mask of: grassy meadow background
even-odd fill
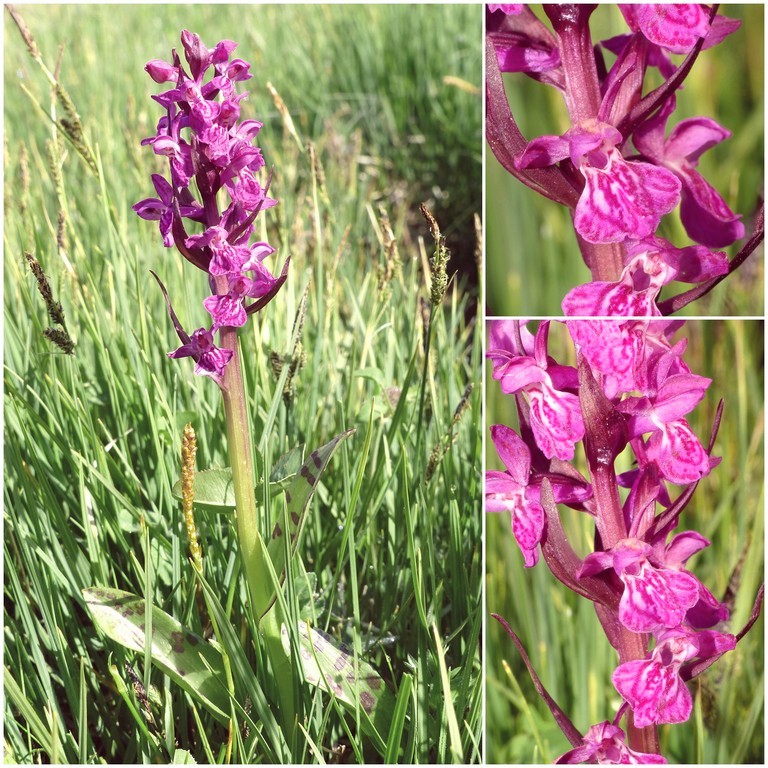
[[[398,696],[398,732],[383,735],[392,762],[478,762],[480,753],[481,493],[481,338],[474,312],[477,304],[475,215],[481,211],[481,7],[463,6],[28,5],[19,7],[46,64],[72,96],[97,165],[94,173],[50,119],[65,114],[10,18],[5,17],[5,506],[4,721],[6,762],[343,762],[381,759],[339,706],[315,688],[302,689],[305,737],[289,744],[273,735],[274,716],[260,699],[242,697],[256,726],[242,729],[228,757],[226,730],[141,658],[99,635],[84,608],[81,589],[99,584],[135,592],[202,634],[180,505],[170,493],[179,473],[180,429],[191,420],[198,435],[197,468],[227,465],[224,417],[216,385],[192,374],[193,364],[165,357],[178,343],[150,268],[164,280],[180,320],[189,330],[205,323],[206,277],[161,243],[155,222],[140,221],[129,206],[153,193],[149,174],[166,170],[141,139],[153,134],[162,110],[149,96],[162,90],[142,70],[149,58],[169,58],[183,28],[198,32],[208,46],[228,37],[241,43],[235,54],[252,63],[242,117],[264,121],[258,143],[275,174],[270,192],[281,204],[259,217],[257,236],[275,245],[273,272],[291,255],[290,275],[280,294],[242,333],[254,437],[266,471],[296,444],[316,448],[348,428],[358,429],[333,459],[311,506],[300,551],[305,569],[317,575],[314,601],[320,625],[375,666]],[[256,688],[270,697],[269,673],[254,663],[253,624],[244,607],[234,530],[225,516],[198,510],[207,581],[217,590],[254,673]],[[431,256],[435,248],[417,208],[422,201],[435,214],[453,252],[447,295],[432,317],[431,351],[425,368]],[[75,353],[65,355],[42,334],[50,321],[23,254],[38,258],[63,309]],[[291,343],[304,296],[306,312],[299,346]],[[266,86],[270,81],[291,117],[281,114]],[[283,390],[277,380],[286,367],[293,369]]]
[[[691,321],[676,338],[684,335],[690,340],[685,359],[693,372],[713,378],[703,402],[687,417],[696,434],[707,443],[719,398],[724,399],[724,413],[713,453],[723,460],[699,485],[676,530],[697,530],[713,543],[690,560],[691,570],[722,600],[728,588],[736,589],[727,631],[738,633],[748,619],[764,572],[764,474],[763,323],[755,321]],[[511,532],[508,515],[487,515],[487,609],[504,616],[521,639],[544,686],[583,734],[590,725],[613,718],[621,701],[610,680],[617,657],[605,637],[590,602],[572,593],[551,575],[543,560],[532,569],[524,569],[521,553]],[[696,698],[689,722],[660,728],[662,752],[670,763],[708,764],[761,763],[764,759],[764,618],[760,618],[739,645],[688,686]],[[537,693],[511,640],[496,622],[490,621],[486,643],[487,707],[487,758],[490,763],[548,763],[571,748]],[[502,394],[487,369],[487,424],[517,425],[513,398]],[[594,528],[586,515],[560,507],[568,538],[582,557],[590,551]],[[549,350],[558,361],[574,364],[573,346],[568,357],[563,353],[569,338],[563,325],[552,324]],[[487,468],[503,470],[487,430]],[[618,460],[627,462],[627,451]],[[585,461],[577,448],[577,460]]]
[[[742,27],[722,43],[701,53],[677,98],[678,107],[668,123],[667,132],[680,120],[695,116],[709,116],[732,132],[732,137],[704,154],[698,168],[736,213],[741,213],[749,236],[757,199],[764,193],[764,7],[760,4],[727,4],[719,12],[742,21]],[[487,306],[489,315],[562,315],[561,302],[570,287],[590,281],[589,272],[580,255],[568,210],[544,198],[513,178],[497,161],[488,148],[486,185],[487,257]],[[506,91],[512,112],[525,138],[549,134],[562,134],[570,127],[562,94],[521,74],[504,74]],[[688,306],[683,314],[759,316],[763,314],[763,250],[762,245],[737,272],[702,300]],[[593,42],[624,33],[628,30],[616,5],[600,6],[591,17]],[[658,233],[678,246],[691,244],[676,211],[665,217]],[[661,299],[675,295],[690,286],[677,283],[663,289]],[[655,70],[645,78],[655,86],[661,82]],[[725,251],[732,257],[744,241],[739,241]],[[609,67],[616,57],[605,51],[606,63]],[[534,6],[537,15],[549,24],[540,7]]]

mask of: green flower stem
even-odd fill
[[[224,401],[229,452],[236,506],[235,512],[239,544],[246,579],[253,606],[265,588],[269,572],[265,561],[266,553],[260,532],[255,493],[254,467],[246,399],[240,359],[239,343],[236,328],[225,327],[220,330],[220,347],[233,351],[233,356],[225,370],[221,386]],[[259,622],[259,610],[254,610],[255,620]]]

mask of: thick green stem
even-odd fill
[[[225,370],[221,386],[225,409],[228,444],[236,507],[236,519],[238,538],[246,580],[252,600],[259,594],[264,585],[259,583],[267,568],[263,562],[264,552],[259,527],[258,511],[256,506],[254,468],[246,399],[240,359],[239,346],[236,329],[231,327],[225,327],[220,330],[220,344],[222,348],[231,350],[233,355]],[[257,623],[260,617],[255,615]]]

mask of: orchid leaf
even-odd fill
[[[194,502],[197,506],[220,512],[232,512],[236,507],[231,467],[209,469],[195,472],[194,495]],[[271,496],[276,496],[288,487],[300,469],[303,460],[304,446],[297,446],[279,458],[272,468],[269,480],[269,491]],[[177,499],[181,500],[181,480],[173,485],[172,494]],[[262,483],[256,485],[256,498],[260,498]]]
[[[152,607],[151,659],[153,664],[196,699],[222,723],[229,722],[230,699],[226,689],[223,659],[219,652],[202,638],[184,627],[175,619],[156,607]],[[146,600],[125,591],[109,588],[92,587],[83,590],[86,606],[97,628],[114,641],[126,648],[140,653],[144,652],[146,643],[145,622]]]
[[[277,511],[272,520],[270,541],[267,550],[276,573],[282,584],[285,568],[285,549],[283,537],[288,535],[291,546],[291,553],[295,552],[311,498],[323,472],[338,445],[355,430],[349,430],[333,438],[329,443],[312,452],[307,460],[293,477],[285,491],[286,504],[284,509],[277,505]],[[271,586],[265,583],[261,595],[253,595],[256,616],[262,617],[274,602],[275,594]]]
[[[387,747],[382,737],[389,734],[395,711],[395,698],[383,679],[371,665],[360,658],[356,660],[352,650],[342,643],[337,642],[325,632],[312,626],[307,622],[299,622],[302,667],[306,681],[335,696],[338,702],[351,712],[360,714],[360,721],[364,731],[368,734],[379,752],[383,755]],[[282,629],[284,647],[288,646],[287,628]]]

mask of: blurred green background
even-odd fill
[[[727,631],[738,633],[749,617],[764,570],[763,498],[764,488],[764,354],[762,321],[690,321],[677,336],[690,339],[685,359],[693,372],[714,379],[702,403],[686,417],[697,435],[706,444],[720,397],[724,399],[724,414],[713,453],[723,460],[699,485],[676,530],[698,530],[713,544],[690,560],[691,569],[721,600],[730,585],[738,589]],[[603,633],[591,603],[569,591],[551,575],[543,559],[534,568],[526,569],[506,514],[487,514],[487,560],[486,571],[487,611],[501,614],[520,637],[544,685],[582,733],[592,724],[613,718],[621,701],[610,680],[617,658]],[[660,728],[662,752],[670,763],[763,763],[764,733],[764,621],[761,617],[741,643],[689,686],[696,702],[688,723]],[[511,640],[495,621],[489,618],[486,645],[487,757],[490,763],[548,763],[570,748],[543,701],[539,698]],[[502,394],[487,365],[486,449],[488,469],[503,469],[490,438],[490,424],[517,425],[513,397]],[[559,507],[569,540],[581,557],[591,551],[594,527],[587,515]],[[564,325],[554,322],[550,330],[550,353],[560,362],[575,363],[573,348]],[[628,469],[628,449],[618,458],[620,470]],[[583,474],[587,472],[580,447],[575,457]],[[678,491],[670,485],[673,499]]]
[[[703,155],[698,168],[736,213],[742,213],[748,238],[756,202],[763,193],[764,140],[764,5],[728,5],[720,7],[720,13],[743,21],[742,27],[720,44],[701,53],[678,96],[678,108],[667,124],[668,132],[681,118],[708,116],[733,132],[733,136]],[[489,315],[562,315],[561,302],[568,290],[591,279],[579,252],[568,211],[524,186],[501,167],[488,147],[486,180],[487,288],[486,304]],[[570,126],[562,94],[521,74],[504,74],[508,101],[523,135],[528,139],[547,134],[563,134]],[[738,271],[704,299],[688,306],[682,314],[760,316],[763,311],[763,251],[762,246]],[[600,5],[591,17],[593,43],[628,30],[616,5]],[[676,211],[664,218],[659,233],[679,247],[690,244]],[[676,282],[662,291],[661,299],[691,287]],[[549,24],[540,6],[533,6],[535,13]],[[605,58],[608,68],[616,58],[606,50]],[[657,71],[653,69],[653,88],[661,82]],[[729,257],[738,252],[739,242],[727,250]]]

